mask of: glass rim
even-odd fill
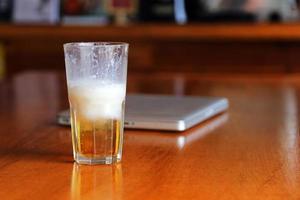
[[[124,47],[129,45],[129,43],[123,42],[104,42],[98,41],[100,42],[76,42],[64,43],[63,46],[67,48],[70,47],[119,47],[117,46],[121,47],[124,46]]]

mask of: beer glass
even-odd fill
[[[72,139],[74,160],[80,164],[110,164],[120,162],[122,157],[123,135],[124,114],[126,87],[127,71],[128,47],[128,43],[100,42],[84,42],[80,43],[70,43],[64,44],[64,50],[68,92],[70,108],[71,122]]]

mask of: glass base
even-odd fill
[[[112,156],[98,158],[82,157],[84,156],[77,155],[77,157],[75,159],[76,163],[81,164],[89,165],[106,164],[112,164],[119,163],[121,160],[121,158],[119,158],[116,156],[110,157]]]

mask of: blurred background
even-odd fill
[[[130,43],[129,67],[129,73],[159,73],[163,72],[208,73],[294,73],[300,71],[300,60],[297,56],[300,52],[300,29],[299,0],[294,0],[0,0],[0,77],[4,78],[25,70],[49,70],[64,69],[64,61],[62,44],[67,42],[82,41],[122,41]]]

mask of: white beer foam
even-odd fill
[[[122,104],[125,99],[125,93],[126,91],[125,84],[108,84],[98,81],[85,81],[79,82],[70,85],[71,98],[75,98],[76,103],[80,110],[81,114],[82,114],[87,118],[91,120],[96,120],[100,118],[112,118],[117,119],[121,118],[122,112]]]

